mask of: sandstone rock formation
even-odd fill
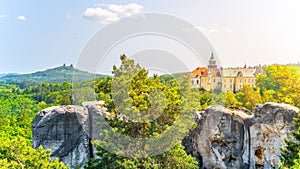
[[[196,119],[197,126],[182,142],[185,147],[187,152],[195,156],[199,163],[199,168],[232,169],[240,168],[245,169],[263,168],[266,169],[276,168],[279,160],[280,148],[284,146],[284,138],[291,138],[291,131],[295,129],[293,125],[293,118],[298,116],[299,109],[285,104],[265,103],[266,104],[256,106],[254,114],[251,115],[240,110],[230,110],[220,106],[211,107],[202,112],[198,113]],[[54,158],[58,157],[72,168],[83,168],[83,164],[91,157],[95,158],[94,149],[91,143],[92,139],[100,139],[99,133],[101,129],[97,123],[101,123],[104,117],[110,117],[110,113],[107,113],[101,102],[86,102],[81,106],[56,106],[45,109],[38,113],[32,124],[33,130],[33,147],[43,146],[46,149],[51,149],[51,157]]]
[[[91,139],[99,139],[100,129],[95,125],[95,121],[99,121],[99,117],[105,114],[105,110],[101,106],[97,106],[97,102],[88,102],[84,104],[86,107],[70,105],[71,106],[55,106],[45,109],[38,113],[34,120],[32,124],[33,146],[35,148],[42,146],[46,149],[51,149],[51,159],[59,158],[61,161],[70,166],[70,168],[83,168],[83,164],[87,162],[88,158],[96,156],[93,154],[94,149],[91,144]]]
[[[284,138],[291,138],[290,132],[295,129],[293,125],[293,118],[298,116],[299,109],[285,104],[266,103],[263,105],[259,105],[256,107],[253,115],[249,115],[241,111],[232,111],[220,106],[212,107],[200,113],[196,118],[197,126],[188,137],[183,140],[183,144],[185,147],[187,152],[195,156],[199,163],[199,168],[218,168],[222,169],[241,168],[249,169],[256,168],[262,168],[267,169],[276,168],[279,160],[280,148],[284,146]]]
[[[279,159],[280,150],[284,145],[284,138],[292,139],[291,131],[295,129],[293,123],[293,118],[298,116],[299,109],[285,104],[267,103],[263,105],[258,105],[255,109],[254,115],[249,118],[245,119],[245,131],[244,142],[246,145],[243,154],[243,160],[245,164],[249,165],[250,168],[265,168],[269,169],[274,168],[278,165]]]
[[[63,106],[59,107],[55,106],[43,110],[37,115],[32,124],[33,132],[33,147],[36,148],[41,145],[46,149],[51,149],[51,158],[58,158],[68,165],[73,168],[74,166],[82,167],[82,164],[87,161],[90,153],[89,150],[89,138],[87,132],[87,128],[88,112],[86,108],[78,106]]]

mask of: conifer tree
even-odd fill
[[[85,167],[88,168],[198,168],[196,160],[185,152],[183,148],[180,144],[180,138],[176,137],[176,133],[187,133],[188,129],[184,124],[194,125],[192,113],[197,109],[198,105],[192,95],[189,80],[173,80],[166,84],[161,82],[158,76],[148,77],[148,72],[123,54],[120,58],[122,63],[120,67],[113,66],[113,72],[111,96],[114,103],[110,111],[112,118],[106,119],[113,131],[123,134],[131,138],[138,138],[136,142],[126,138],[122,140],[118,140],[118,135],[113,136],[112,132],[106,133],[104,132],[99,135],[104,139],[93,142],[97,149],[96,154],[102,158],[99,159],[90,159]],[[116,155],[115,153],[103,148],[108,147],[116,152],[125,151],[121,148],[128,147],[132,149],[131,153],[124,152],[125,156]],[[150,138],[158,138],[158,142],[153,141],[152,147],[156,147],[153,150],[146,140]],[[174,143],[170,150],[157,154],[157,151],[163,150],[168,145]],[[100,81],[95,91],[101,92],[102,86]],[[162,137],[164,133],[170,133],[170,136]],[[175,126],[176,131],[172,131],[172,127]],[[132,151],[134,151],[134,155],[131,155]],[[185,118],[178,118],[181,116]],[[151,155],[152,153],[157,155]]]
[[[280,157],[282,168],[287,169],[285,168],[290,168],[295,165],[298,165],[299,167],[300,157],[299,155],[300,151],[300,119],[299,117],[294,119],[294,124],[297,129],[297,131],[293,131],[292,134],[294,138],[294,142],[293,140],[285,140],[286,145],[281,151]]]

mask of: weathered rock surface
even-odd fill
[[[279,160],[280,148],[284,146],[284,138],[291,138],[291,131],[295,129],[293,125],[293,118],[297,117],[299,109],[285,104],[266,103],[266,104],[256,106],[253,116],[240,110],[233,111],[220,106],[211,107],[202,112],[198,113],[196,119],[197,127],[182,142],[185,147],[187,152],[195,156],[199,163],[199,168],[204,168],[209,169],[213,168],[218,169],[247,169],[262,168],[267,169],[276,168]],[[83,164],[91,157],[95,157],[94,149],[91,144],[90,140],[100,139],[99,134],[101,130],[97,124],[105,117],[111,116],[106,111],[101,102],[86,102],[81,106],[56,106],[45,109],[38,113],[32,124],[33,130],[33,147],[43,146],[46,149],[51,149],[51,158],[59,158],[66,164],[73,168],[83,168]]]
[[[81,167],[84,162],[86,162],[90,154],[89,149],[89,138],[87,132],[88,116],[88,112],[86,108],[78,106],[64,106],[58,107],[56,106],[45,109],[38,113],[32,124],[33,132],[33,147],[36,148],[41,145],[46,149],[51,149],[51,158],[58,158],[66,164],[73,168],[76,166]]]
[[[254,115],[249,118],[245,119],[245,137],[244,141],[246,145],[243,154],[243,159],[244,163],[248,164],[250,168],[260,168],[271,169],[275,168],[278,164],[279,160],[280,148],[284,147],[284,138],[290,139],[292,138],[291,131],[295,129],[293,122],[293,118],[297,117],[299,109],[285,104],[267,103],[263,105],[258,105],[255,109]]]
[[[214,107],[208,108],[205,112],[201,112],[196,120],[197,126],[192,133],[188,139],[190,140],[184,140],[184,144],[186,147],[187,151],[196,157],[198,161],[201,168],[242,168],[243,164],[241,153],[244,148],[243,136],[244,138],[244,119],[250,116],[240,111],[231,111],[221,106]]]
[[[183,144],[185,147],[187,152],[195,156],[199,163],[199,168],[218,168],[222,169],[243,168],[247,169],[260,168],[268,169],[275,168],[278,164],[280,152],[280,148],[284,146],[284,138],[291,138],[291,131],[295,129],[293,125],[293,118],[298,116],[299,109],[285,104],[266,103],[263,105],[259,105],[255,108],[255,112],[251,116],[241,111],[232,111],[220,106],[212,107],[198,114],[196,118],[197,126],[191,133],[190,135],[183,140]]]
[[[51,159],[59,158],[61,161],[70,166],[70,168],[83,168],[83,164],[91,157],[94,157],[93,148],[91,144],[91,139],[99,139],[100,129],[94,125],[100,116],[104,115],[105,111],[101,106],[97,106],[97,102],[89,102],[85,104],[86,107],[70,105],[71,106],[55,106],[45,109],[38,113],[34,120],[32,124],[33,142],[33,147],[36,148],[42,146],[46,149],[51,149]]]

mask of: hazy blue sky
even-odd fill
[[[300,1],[296,0],[250,0],[246,1],[236,0],[190,0],[186,1],[162,0],[145,0],[135,1],[107,0],[103,1],[97,0],[52,0],[44,1],[28,0],[24,1],[16,0],[0,0],[0,73],[14,72],[23,73],[41,70],[59,65],[75,63],[84,45],[89,39],[94,34],[106,24],[116,21],[120,18],[138,13],[149,12],[168,14],[178,17],[187,21],[199,28],[212,44],[216,51],[220,59],[222,66],[243,66],[246,60],[248,65],[279,63],[297,63],[300,59],[300,18]]]

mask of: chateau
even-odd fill
[[[213,54],[212,52],[209,62],[208,67],[198,67],[194,70],[191,73],[191,78],[193,87],[203,88],[207,91],[210,91],[217,88],[221,89],[221,91],[225,92],[230,91],[234,93],[240,90],[243,86],[244,85],[248,85],[252,87],[255,87],[255,80],[258,75],[262,73],[264,73],[264,71],[261,65],[252,67],[248,67],[245,65],[244,67],[240,68],[241,67],[233,68],[221,68],[223,67],[218,68]]]

